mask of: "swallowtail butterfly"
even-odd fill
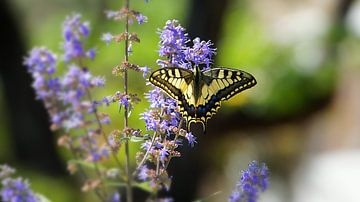
[[[194,72],[188,69],[173,67],[167,67],[159,69],[153,72],[150,77],[149,80],[152,84],[162,89],[171,97],[177,101],[180,108],[180,112],[187,122],[187,129],[189,132],[191,123],[201,122],[204,132],[205,130],[207,121],[219,110],[222,101],[227,100],[243,90],[253,87],[257,83],[254,77],[248,73],[240,70],[228,68],[213,68],[209,70],[201,71],[199,67],[196,65]]]

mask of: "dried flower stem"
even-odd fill
[[[86,173],[82,165],[78,164],[80,165],[77,165],[80,173],[80,175],[83,179],[81,180],[85,181],[86,179],[90,179]],[[81,157],[79,158],[77,154],[76,150],[73,146],[71,142],[69,145],[69,148],[74,158],[74,159],[79,160],[77,159],[82,159]],[[95,193],[99,199],[103,202],[107,201],[106,200],[102,195],[100,192],[99,188],[96,187],[94,190]]]
[[[98,114],[96,108],[93,113],[95,117],[100,131],[104,140],[107,145],[111,150],[111,153],[116,163],[119,168],[119,169],[124,170],[124,168],[122,167],[120,162],[117,156],[117,154],[115,150],[111,149],[112,148],[106,134],[105,133],[103,129],[103,127]],[[87,95],[91,103],[92,102],[93,102],[92,96],[89,90],[87,89],[86,88]]]
[[[181,119],[178,127],[178,130],[175,137],[173,141],[176,143],[176,139],[177,140],[179,136],[180,130],[184,121],[184,119]],[[165,166],[164,169],[165,170],[167,169],[173,156],[171,155],[169,155],[169,157],[168,161],[167,161]]]
[[[152,138],[151,143],[144,156],[141,161],[138,165],[134,173],[132,174],[134,175],[136,174],[136,170],[137,172],[143,165],[147,159],[148,154],[149,156],[150,151],[153,146],[155,142],[155,140],[157,136],[157,132],[155,132]]]
[[[130,170],[130,162],[129,149],[128,134],[125,134],[126,138],[125,144],[125,148],[126,164],[125,170],[127,177],[127,182],[126,191],[127,201],[129,202],[133,202],[132,185],[132,176]],[[127,67],[124,72],[124,92],[126,96],[128,93],[128,72]],[[125,62],[127,63],[129,60],[129,54],[128,50],[129,42],[128,37],[126,37],[125,42]],[[124,128],[128,128],[128,110],[129,110],[127,105],[125,105],[124,116]],[[125,21],[125,32],[127,36],[129,32],[129,16],[127,13]],[[125,0],[125,9],[129,11],[129,0]]]

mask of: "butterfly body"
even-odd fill
[[[221,102],[230,98],[240,92],[255,85],[256,81],[254,77],[248,73],[240,70],[227,68],[215,68],[205,71],[201,71],[199,67],[195,66],[194,72],[186,69],[173,67],[168,67],[157,70],[152,73],[149,79],[151,83],[165,91],[169,96],[178,101],[181,115],[187,120],[187,129],[190,130],[191,123],[201,122],[204,131],[205,130],[207,121],[220,109]]]

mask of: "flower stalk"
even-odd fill
[[[124,134],[126,140],[125,141],[125,155],[126,161],[125,170],[127,177],[127,181],[126,192],[127,200],[128,202],[132,202],[133,200],[132,187],[132,175],[130,169],[130,164],[129,143],[129,137],[128,132]],[[125,63],[128,63],[129,59],[129,36],[128,38],[129,32],[129,16],[127,13],[125,21],[125,34],[126,36],[124,49],[125,47]],[[125,68],[124,73],[124,91],[125,95],[128,95],[128,72],[127,68]],[[124,109],[124,129],[128,128],[128,120],[129,106],[125,104]],[[125,0],[125,8],[128,12],[130,4],[129,0]]]

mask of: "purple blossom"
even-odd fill
[[[40,48],[33,48],[29,54],[29,56],[25,58],[24,63],[26,66],[28,71],[35,77],[35,74],[46,74],[51,75],[55,72],[56,68],[56,55],[49,51],[47,48],[42,47]]]
[[[190,132],[188,133],[186,133],[185,137],[187,140],[190,146],[193,147],[196,142],[197,144],[196,140],[196,137],[191,134],[193,133]]]
[[[236,188],[230,196],[228,201],[231,202],[255,202],[258,198],[259,192],[264,192],[266,189],[268,185],[268,178],[269,172],[267,167],[264,162],[260,165],[258,162],[254,161],[249,164],[249,165],[247,170],[242,171],[240,179],[236,185]]]
[[[155,130],[159,128],[167,133],[174,127],[178,127],[179,120],[182,118],[179,112],[177,112],[177,106],[176,101],[168,97],[165,97],[163,93],[157,88],[151,90],[146,94],[146,98],[150,101],[150,111],[142,113],[142,119],[145,120],[147,130]],[[164,117],[166,117],[169,119],[160,119],[160,113],[162,113]],[[160,111],[163,110],[163,112]]]
[[[105,84],[105,78],[101,76],[96,76],[92,77],[90,82],[92,86],[103,87]]]
[[[121,197],[119,193],[117,192],[115,192],[112,196],[110,202],[120,202],[121,201]]]
[[[2,182],[2,187],[0,191],[2,200],[6,201],[17,202],[24,202],[22,201],[31,202],[35,202],[39,201],[39,197],[38,199],[35,194],[30,190],[28,182],[24,180],[21,178],[11,179],[13,178],[5,178]]]
[[[138,178],[143,181],[146,181],[149,177],[149,169],[145,166],[141,166],[143,167],[140,167],[138,175]]]
[[[214,44],[210,41],[201,41],[198,37],[193,40],[193,46],[189,48],[186,44],[189,40],[185,31],[181,26],[175,19],[171,21],[167,21],[166,26],[160,32],[160,46],[159,53],[160,57],[165,57],[169,60],[158,60],[157,62],[160,66],[164,67],[175,66],[184,68],[189,69],[193,69],[193,65],[205,65],[205,69],[209,69],[212,62],[213,57],[216,53],[216,49],[211,47]]]
[[[112,104],[113,100],[112,97],[108,96],[105,96],[104,98],[103,96],[102,103],[105,103],[106,106],[109,106],[111,102]]]
[[[105,11],[106,16],[109,20],[110,19],[117,17],[119,14],[120,16],[120,11],[116,11],[108,10],[109,11]]]
[[[210,41],[204,42],[206,41],[201,41],[198,37],[193,40],[193,47],[187,47],[184,51],[185,56],[185,60],[192,63],[196,65],[204,64],[206,65],[206,69],[209,69],[212,62],[213,55],[217,52],[215,48],[211,48],[212,45],[213,47],[213,43]]]
[[[86,53],[86,57],[87,57],[92,60],[95,58],[96,52],[94,48],[89,49]]]
[[[160,43],[159,55],[162,57],[167,57],[172,65],[179,66],[183,62],[185,58],[185,54],[183,52],[186,46],[187,40],[188,42],[187,33],[185,33],[185,29],[181,26],[177,20],[168,20],[166,23],[165,27],[161,30],[160,31],[160,40],[159,45]],[[163,67],[168,66],[166,62],[160,60],[156,62]]]
[[[100,122],[103,124],[109,125],[111,123],[110,118],[109,116],[105,116],[101,118]]]
[[[129,105],[129,101],[126,95],[125,95],[121,97],[119,101],[119,104],[125,106],[127,108]]]
[[[47,49],[45,48],[33,48],[30,53],[25,59],[24,63],[26,66],[28,71],[33,77],[34,81],[32,85],[35,90],[36,98],[44,101],[46,105],[51,105],[51,98],[57,95],[59,88],[59,83],[57,78],[52,76],[56,69],[56,56]]]
[[[159,156],[161,161],[164,162],[166,157],[169,155],[169,152],[167,148],[165,147],[163,147],[163,148],[159,150]]]
[[[148,19],[147,16],[142,15],[144,14],[139,13],[138,12],[135,16],[138,22],[138,24],[142,24],[147,22]]]
[[[152,69],[147,66],[143,66],[145,67],[140,67],[140,69],[143,73],[143,78],[146,78],[147,75],[150,71]]]
[[[146,142],[142,143],[141,148],[145,150],[149,150],[150,149],[152,145],[151,141],[144,141]]]
[[[63,27],[63,33],[65,41],[63,46],[65,51],[64,55],[64,59],[67,63],[68,62],[72,59],[84,57],[89,57],[87,58],[93,59],[95,55],[95,51],[91,49],[87,51],[85,49],[83,43],[83,39],[88,37],[90,32],[89,26],[89,22],[82,22],[81,19],[81,15],[79,14],[73,14],[72,16],[68,16],[64,22]]]
[[[112,34],[108,32],[109,33],[106,33],[102,34],[101,40],[105,42],[107,46],[108,45],[109,45],[113,38]]]

